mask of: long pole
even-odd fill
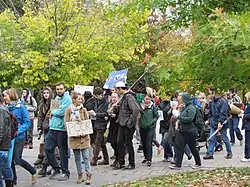
[[[129,89],[132,89],[136,84],[136,82],[137,84],[139,80],[140,82],[140,80],[147,72],[146,70],[132,85],[132,87],[131,85]],[[122,97],[120,97],[116,103],[114,105],[116,105],[123,99],[123,95]],[[107,111],[110,112],[113,110],[113,107],[114,109],[113,105],[112,105],[110,109]]]

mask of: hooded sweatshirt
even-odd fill
[[[178,118],[176,118],[180,120],[180,127],[179,127],[181,131],[189,131],[195,129],[196,129],[195,126],[194,121],[196,113],[196,109],[194,105],[192,103],[192,99],[186,94],[182,94],[182,98],[184,102],[185,105],[181,111],[181,112]]]
[[[42,91],[41,92],[42,97],[42,101],[39,107],[38,118],[38,122],[37,129],[40,130],[47,132],[49,130],[49,126],[50,112],[51,114],[50,110],[51,100],[53,97],[53,93],[51,88],[49,87],[44,87]],[[49,99],[46,100],[43,96],[43,92],[44,90],[48,90],[49,92]]]
[[[19,124],[18,125],[18,129],[17,136],[14,138],[20,139],[24,139],[26,135],[26,133],[30,126],[30,121],[27,109],[26,108],[20,101],[14,101],[7,105],[8,110],[15,115],[17,119]]]
[[[37,103],[35,99],[31,96],[31,93],[29,89],[25,89],[27,93],[27,96],[25,98],[23,97],[20,99],[21,101],[27,109],[28,111],[29,116],[30,118],[34,118],[35,114],[34,112],[37,110]]]
[[[51,111],[52,117],[50,121],[50,129],[53,130],[62,131],[66,131],[64,123],[64,118],[66,109],[72,104],[72,100],[70,96],[68,91],[65,91],[64,95],[61,97],[57,96],[55,99],[55,100],[60,102],[60,105],[58,109],[55,109]]]

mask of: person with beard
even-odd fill
[[[30,120],[27,109],[26,108],[18,99],[18,95],[16,91],[16,89],[12,88],[4,92],[4,99],[6,106],[11,113],[14,114],[17,119],[19,124],[18,126],[18,130],[17,134],[15,138],[13,156],[12,168],[13,172],[13,183],[15,184],[17,183],[17,179],[15,165],[19,165],[29,172],[30,173],[32,177],[31,179],[31,183],[34,184],[36,183],[38,178],[37,171],[34,167],[33,167],[26,161],[22,158],[23,150],[25,141],[25,137],[26,133],[30,126]]]
[[[48,164],[47,156],[46,156],[44,148],[44,142],[48,134],[49,129],[50,111],[51,100],[53,97],[53,93],[50,87],[44,87],[42,90],[42,101],[39,107],[38,118],[37,130],[39,131],[39,136],[41,136],[42,141],[39,146],[39,152],[38,159],[35,163],[36,166],[39,161],[39,164],[42,163],[42,169],[38,172],[39,176],[45,177],[46,175]]]
[[[27,108],[30,120],[30,126],[27,132],[26,137],[25,147],[28,147],[29,149],[33,149],[33,135],[34,121],[35,113],[37,109],[37,103],[34,97],[32,97],[30,90],[26,88],[24,88],[22,92],[22,98],[20,99],[21,101],[25,106]]]
[[[66,91],[65,84],[62,82],[60,82],[56,84],[56,91],[57,97],[54,99],[61,104],[59,106],[57,109],[53,109],[50,116],[49,131],[47,136],[45,140],[45,153],[47,156],[49,165],[54,169],[54,172],[51,174],[50,179],[54,180],[65,181],[69,179],[70,173],[69,169],[68,168],[68,144],[67,140],[68,140],[67,132],[65,127],[64,118],[66,109],[72,104],[72,101],[68,91]],[[61,160],[60,167],[57,161],[54,153],[57,146],[59,148],[60,156],[60,162]],[[62,175],[60,175],[60,168],[62,171]]]
[[[109,102],[104,97],[103,93],[104,93],[102,88],[98,87],[96,88],[95,88],[93,93],[95,98],[94,109],[93,111],[89,111],[89,113],[92,119],[93,119],[95,139],[94,144],[93,157],[91,161],[91,166],[96,166],[100,150],[102,150],[103,157],[103,161],[100,162],[99,165],[108,165],[109,163],[109,158],[105,140],[104,135],[107,128],[108,120],[108,113],[107,113]]]

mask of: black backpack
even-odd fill
[[[202,131],[205,125],[204,116],[202,110],[197,107],[195,107],[196,109],[196,113],[193,123],[194,121],[195,126],[197,129],[199,134],[201,134]]]

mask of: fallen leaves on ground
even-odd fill
[[[250,186],[250,168],[224,168],[212,170],[201,170],[193,172],[189,172],[174,174],[159,177],[144,179],[146,180],[141,180],[119,184],[109,185],[109,187],[185,187],[241,187],[246,187]]]

